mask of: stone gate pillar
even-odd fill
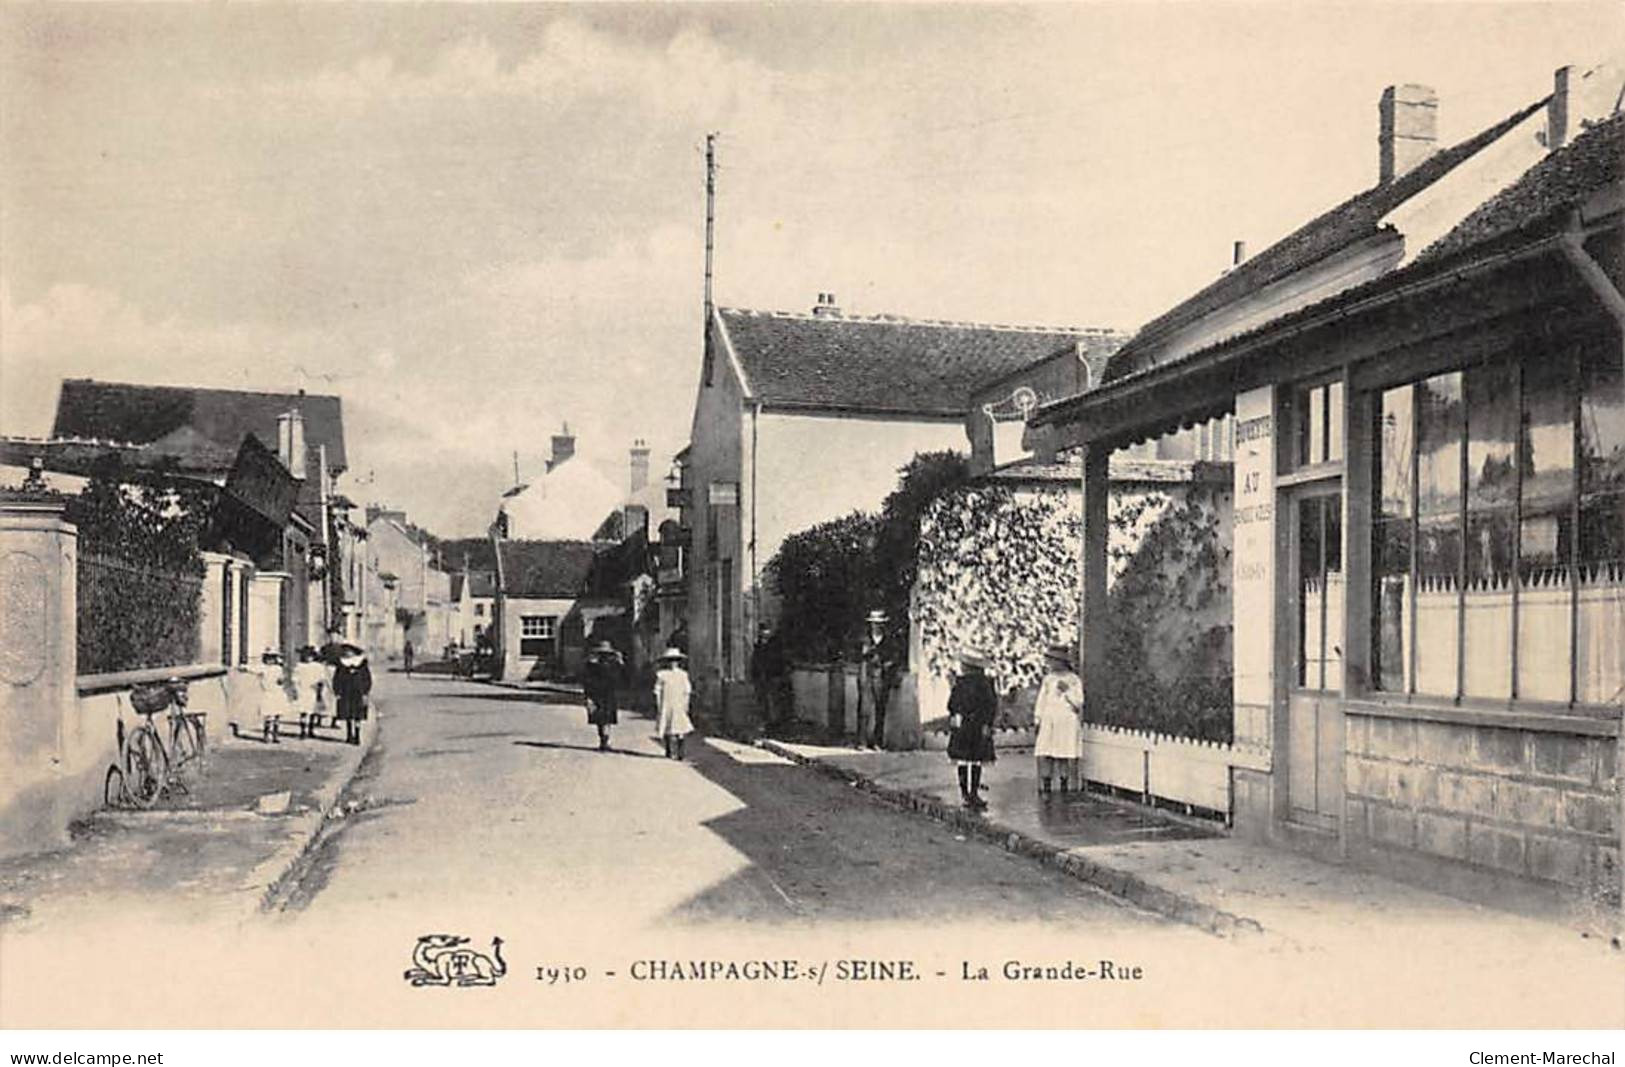
[[[76,595],[77,529],[63,518],[61,502],[0,501],[0,856],[50,847],[62,840],[68,822],[83,806],[73,776],[78,769],[67,765],[65,748],[73,739],[66,736],[77,721]]]

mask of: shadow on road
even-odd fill
[[[503,689],[483,692],[447,691],[424,694],[423,700],[462,700],[466,701],[531,703],[547,705],[579,705],[581,698],[577,695],[539,690],[516,691]]]
[[[601,751],[594,745],[579,745],[556,742],[528,740],[514,741],[514,745],[553,750],[570,750],[597,754]],[[611,747],[605,754],[650,759],[662,760],[667,758],[657,753],[647,753],[632,751],[622,748]]]
[[[944,827],[892,809],[859,791],[797,766],[778,763],[742,763],[695,739],[690,741],[691,764],[701,776],[736,797],[741,807],[702,823],[750,862],[748,868],[699,892],[673,909],[669,916],[677,922],[794,922],[833,918],[845,922],[940,922],[960,919],[980,922],[1141,923],[1144,918],[1069,878]]]

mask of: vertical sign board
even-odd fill
[[[1266,386],[1236,396],[1234,432],[1233,612],[1234,664],[1233,698],[1236,708],[1236,740],[1242,743],[1269,745],[1273,685],[1275,614],[1274,491],[1275,453],[1273,387]]]

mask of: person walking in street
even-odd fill
[[[759,627],[757,640],[750,662],[751,680],[763,723],[770,725],[789,717],[790,703],[781,697],[788,675],[788,669],[782,636],[764,624]]]
[[[1051,795],[1052,778],[1059,773],[1061,794],[1066,794],[1076,774],[1081,743],[1081,718],[1083,703],[1082,681],[1073,669],[1073,653],[1067,646],[1055,646],[1046,651],[1046,673],[1041,683],[1034,707],[1034,716],[1037,729],[1034,751],[1040,783],[1041,797]]]
[[[585,664],[583,674],[583,690],[587,705],[588,721],[597,728],[600,752],[610,751],[610,729],[618,720],[618,693],[622,672],[622,656],[608,640],[602,640],[592,649]]]
[[[414,662],[414,647],[410,640],[405,642],[403,652],[403,663],[405,672],[409,677],[412,673]]]
[[[658,711],[657,730],[662,739],[667,757],[682,760],[685,738],[694,728],[689,715],[689,705],[692,691],[689,677],[684,666],[687,656],[680,650],[670,646],[660,656],[654,684],[655,703]]]
[[[368,698],[372,685],[372,678],[365,652],[356,645],[347,643],[343,645],[338,665],[335,669],[332,684],[337,703],[337,717],[345,723],[347,744],[359,745],[361,724],[368,717]]]
[[[960,790],[966,806],[976,811],[988,806],[979,796],[983,766],[996,760],[993,732],[997,709],[997,700],[992,681],[985,672],[989,660],[978,651],[968,650],[961,655],[962,671],[954,681],[948,704],[950,730],[948,757],[956,763]]]

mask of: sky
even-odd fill
[[[445,537],[483,533],[505,488],[541,474],[552,434],[568,421],[581,459],[622,482],[633,439],[648,440],[657,477],[687,440],[701,358],[705,134],[718,132],[715,298],[720,305],[804,312],[826,291],[848,312],[1003,323],[1137,327],[1217,276],[1237,239],[1256,251],[1376,180],[1377,101],[1385,85],[1420,81],[1438,91],[1441,143],[1456,142],[1550,92],[1553,69],[1625,55],[1625,22],[1616,3],[1135,4],[0,5],[0,431],[45,435],[63,377],[337,394],[343,398],[351,497],[406,509],[416,523]]]

